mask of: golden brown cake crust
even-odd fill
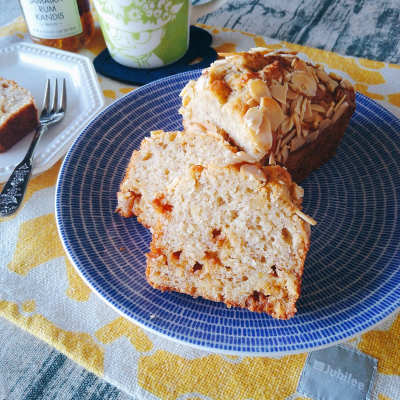
[[[355,92],[350,82],[334,73],[327,74],[322,66],[305,62],[296,57],[294,52],[276,52],[265,49],[253,49],[253,52],[229,53],[219,54],[226,59],[217,61],[205,70],[197,82],[191,81],[182,92],[183,106],[180,110],[185,127],[192,119],[203,120],[226,132],[229,138],[230,143],[247,152],[265,165],[280,165],[286,167],[292,175],[294,181],[298,183],[333,157],[356,107],[355,100]],[[271,122],[271,128],[260,123],[266,119]],[[269,98],[267,106],[261,102],[261,98]],[[260,143],[259,137],[264,137],[264,143]]]

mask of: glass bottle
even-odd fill
[[[94,35],[95,29],[93,18],[90,8],[89,0],[20,0],[21,5],[28,28],[30,38],[35,43],[69,51],[76,51],[87,44]]]

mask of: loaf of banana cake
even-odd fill
[[[183,132],[165,132],[161,130],[151,132],[151,136],[143,140],[139,151],[134,151],[126,171],[125,177],[117,194],[118,203],[117,212],[125,217],[137,216],[139,221],[148,228],[152,228],[157,221],[158,213],[153,203],[157,194],[162,192],[168,184],[181,175],[192,165],[200,165],[218,156],[228,162],[233,159],[237,161],[256,161],[244,152],[239,152],[236,148],[231,146],[216,132],[207,130],[207,125],[192,124]]]
[[[0,154],[9,149],[38,126],[38,112],[33,98],[27,89],[20,87],[16,82],[0,77]]]
[[[299,182],[334,156],[355,108],[355,92],[350,82],[334,73],[326,73],[323,66],[306,62],[297,57],[295,52],[274,51],[263,48],[256,48],[248,52],[219,54],[223,59],[218,60],[205,69],[197,81],[190,81],[183,90],[181,94],[183,104],[179,112],[183,117],[184,126],[194,122],[208,123],[229,136],[230,143],[245,151],[264,165],[280,165],[286,167],[295,182]]]
[[[249,163],[226,157],[218,157],[206,165],[193,165],[170,183],[163,192],[158,193],[153,203],[158,210],[158,219],[154,229],[153,238],[147,258],[146,280],[154,287],[163,291],[175,291],[219,302],[223,302],[229,307],[233,306],[266,313],[278,319],[290,319],[296,313],[296,302],[300,293],[303,268],[309,247],[310,225],[316,222],[301,211],[303,190],[294,183],[286,170],[278,166],[263,167],[257,163]]]

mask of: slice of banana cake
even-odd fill
[[[142,140],[140,151],[134,151],[126,171],[125,177],[117,194],[118,202],[117,212],[124,217],[138,216],[138,221],[150,229],[154,226],[158,216],[157,209],[153,208],[152,203],[158,193],[162,192],[168,184],[172,182],[175,178],[181,176],[190,166],[202,164],[216,157],[233,157],[237,160],[246,161],[256,161],[244,152],[238,152],[236,148],[231,146],[216,133],[208,130],[209,126],[205,127],[198,124],[191,124],[185,132],[175,132],[153,131],[150,136]]]
[[[316,222],[301,211],[303,190],[292,181],[288,171],[278,166],[261,167],[257,164],[217,158],[207,165],[193,165],[179,178],[174,179],[163,193],[157,195],[153,204],[158,209],[159,217],[154,229],[153,239],[147,259],[146,279],[155,288],[165,291],[175,291],[224,303],[229,307],[234,306],[267,313],[276,318],[285,319],[291,318],[296,312],[296,302],[300,293],[302,272],[310,242],[310,225]]]

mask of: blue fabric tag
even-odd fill
[[[341,345],[337,345],[325,349],[312,352],[308,354],[303,370],[298,383],[297,391],[301,394],[315,400],[369,400],[377,368],[377,360],[356,350]]]

